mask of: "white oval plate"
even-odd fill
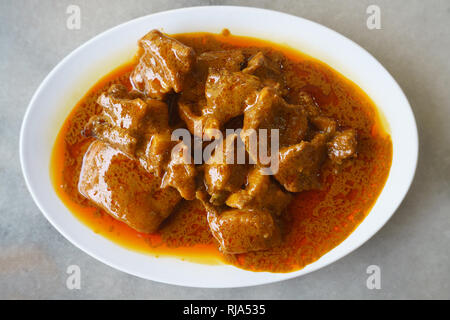
[[[240,287],[268,283],[300,276],[321,268],[341,258],[357,248],[370,238],[385,224],[401,203],[413,179],[418,155],[418,143],[416,123],[407,99],[396,82],[377,60],[355,43],[330,29],[301,18],[277,12],[253,8],[212,6],[188,8],[158,13],[136,19],[113,28],[95,37],[71,53],[54,68],[41,84],[31,100],[23,121],[20,140],[20,157],[24,176],[32,197],[45,216],[60,233],[81,249],[102,262],[120,270],[143,278],[171,284],[198,287]],[[298,271],[282,274],[245,271],[229,265],[205,265],[188,262],[173,258],[158,258],[128,250],[96,234],[74,217],[54,192],[49,175],[50,156],[53,145],[64,120],[76,103],[92,85],[111,70],[130,59],[137,49],[136,41],[154,27],[169,33],[180,33],[204,31],[218,33],[224,28],[229,28],[232,34],[250,36],[288,45],[325,62],[361,87],[373,100],[388,121],[393,142],[393,162],[387,182],[375,205],[368,216],[346,240],[315,262]]]

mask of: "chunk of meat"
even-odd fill
[[[171,151],[171,157],[164,176],[163,178],[162,187],[171,186],[178,190],[183,198],[187,200],[195,200],[196,182],[196,169],[187,146],[183,142],[179,142]]]
[[[312,96],[307,92],[305,91],[300,91],[298,95],[298,99],[300,104],[304,109],[308,116],[312,117],[316,117],[320,115],[320,111],[319,107]]]
[[[228,135],[217,147],[211,158],[207,160],[204,169],[204,179],[207,192],[211,195],[210,202],[216,205],[222,205],[230,194],[239,190],[244,185],[249,167],[246,155],[245,147],[237,134],[233,133]],[[239,160],[238,154],[241,156]]]
[[[198,198],[202,201],[207,211],[207,219],[212,233],[219,245],[219,249],[223,252],[229,254],[235,254],[268,249],[280,243],[281,237],[280,229],[276,221],[270,212],[261,210],[253,210],[227,209],[224,207],[216,207],[210,204],[203,194],[199,191],[197,194]]]
[[[184,199],[191,200],[195,199],[195,179],[196,173],[195,166],[191,158],[190,150],[181,142],[174,141],[166,119],[164,123],[160,123],[162,129],[155,131],[150,130],[147,134],[143,144],[143,148],[139,149],[137,153],[141,163],[148,171],[153,173],[159,177],[163,177],[162,187],[171,186],[178,190]],[[161,117],[165,119],[165,115]]]
[[[149,133],[160,133],[169,130],[169,114],[168,105],[164,102],[158,100],[152,99],[146,99],[147,109],[147,113],[144,119],[145,121],[142,132]]]
[[[136,156],[140,161],[146,170],[160,177],[163,175],[165,167],[170,160],[170,151],[176,142],[171,140],[171,131],[168,124],[169,120],[168,108],[166,104],[157,100],[151,99],[147,100],[148,108],[148,114],[145,120],[144,129],[141,133],[139,144],[136,151]]]
[[[282,70],[283,66],[281,61],[274,61],[266,56],[261,52],[257,52],[254,56],[250,58],[248,62],[247,67],[242,70],[243,73],[251,74],[257,76],[262,82],[266,86],[274,87],[282,95],[287,94],[287,88],[285,76]]]
[[[213,235],[218,242],[222,252],[230,254],[235,254],[253,251],[266,250],[279,243],[280,239],[280,230],[277,226],[272,216],[268,211],[248,210],[243,210],[235,209],[222,212],[220,215],[208,214],[208,221]]]
[[[102,208],[113,217],[127,224],[134,229],[140,232],[149,233],[155,232],[163,220],[169,216],[181,198],[178,192],[172,188],[160,189],[160,179],[146,172],[136,161],[131,159],[121,152],[100,141],[96,141],[91,144],[84,157],[79,180],[79,192],[98,206]]]
[[[289,204],[292,198],[291,195],[281,190],[279,186],[275,183],[269,175],[263,175],[260,168],[255,167],[248,173],[245,189],[236,192],[230,195],[226,201],[226,204],[231,207],[243,210],[244,209],[253,209],[257,210],[268,211],[277,216],[281,215]]]
[[[168,93],[172,91],[179,92],[183,90],[184,81],[185,75],[191,71],[195,62],[195,51],[191,48],[174,39],[163,34],[157,30],[152,30],[143,37],[139,42],[142,53],[138,64],[132,73],[130,79],[135,89],[153,98],[162,99]]]
[[[240,71],[242,65],[244,64],[245,58],[241,50],[237,49],[232,50],[214,51],[205,52],[201,54],[197,57],[197,61],[196,70],[203,79],[205,79],[210,69],[217,71],[223,69],[231,72],[235,72]]]
[[[220,70],[225,70],[231,72],[238,72],[245,59],[242,50],[235,50],[213,51],[201,53],[197,58],[197,63],[194,69],[194,73],[189,74],[185,84],[185,88],[181,94],[178,103],[178,109],[180,117],[186,124],[192,134],[203,134],[203,130],[195,132],[195,122],[203,127],[208,117],[203,115],[207,104],[205,93],[205,85],[209,72],[217,72]]]
[[[147,107],[147,103],[143,101],[139,95],[129,94],[126,88],[122,85],[115,84],[110,87],[107,92],[102,93],[97,100],[98,104],[103,107],[102,113],[106,120],[108,122],[113,126],[128,130],[131,133],[137,133],[141,128],[144,118],[148,112]]]
[[[82,134],[87,137],[93,137],[100,141],[104,142],[128,155],[129,157],[133,157],[136,151],[137,139],[134,135],[130,135],[128,131],[119,127],[115,127],[110,123],[102,116],[94,116],[89,119],[83,130]]]
[[[187,99],[183,96],[181,96],[178,102],[178,112],[180,117],[184,122],[191,133],[198,136],[202,137],[204,130],[204,125],[208,117],[206,116],[202,116],[202,110],[206,104],[206,99],[203,97],[199,97],[198,100],[191,100]]]
[[[160,158],[159,152],[162,148],[160,142],[163,141],[166,147],[167,135],[170,142],[170,132],[168,126],[168,107],[164,102],[152,99],[143,100],[132,93],[129,93],[125,87],[121,85],[114,85],[105,93],[101,94],[97,101],[98,104],[102,106],[102,113],[91,118],[83,130],[84,136],[92,136],[99,140],[107,143],[128,155],[132,158],[138,157],[149,171],[158,175],[159,173],[159,166],[156,162]],[[152,151],[158,152],[158,156],[153,157]],[[153,138],[156,134],[157,138]]]
[[[270,146],[272,137],[271,133],[271,129],[278,130],[280,148],[299,143],[305,136],[308,129],[308,120],[306,115],[301,107],[286,103],[282,97],[280,97],[275,89],[270,87],[266,87],[261,90],[258,96],[256,103],[245,111],[243,129],[241,133],[242,139],[246,145],[247,151],[254,160],[258,162],[257,150],[251,145],[252,141],[251,135],[258,135],[262,134],[260,129],[267,129],[267,154],[271,154]],[[258,147],[264,148],[263,145]]]
[[[207,79],[205,92],[206,98],[206,105],[202,110],[202,115],[205,134],[208,134],[208,129],[216,129],[220,130],[226,122],[235,117],[243,114],[245,109],[250,105],[254,104],[256,100],[258,91],[262,88],[261,83],[257,77],[240,72],[230,72],[226,70],[222,70],[218,72],[214,71],[210,72]]]
[[[177,143],[171,140],[171,135],[169,131],[165,130],[160,133],[150,133],[145,136],[142,140],[141,144],[136,154],[141,164],[146,170],[155,175],[161,178],[164,174],[166,166],[170,160],[171,152],[172,147]]]
[[[334,137],[328,143],[328,156],[334,163],[341,164],[343,160],[347,159],[351,157],[355,156],[356,152],[357,144],[356,134],[354,130],[350,129],[344,131],[336,133]]]
[[[327,117],[322,116],[318,116],[310,119],[311,123],[320,131],[325,134],[326,137],[329,138],[333,136],[335,134],[337,125],[335,120],[332,119]]]
[[[143,129],[146,115],[148,114],[148,104],[136,95],[129,94],[124,86],[120,85],[112,85],[107,92],[101,94],[97,100],[97,103],[102,106],[102,113],[92,117],[86,125],[82,133],[86,136],[90,136],[107,143],[123,152],[133,158],[139,139],[139,131]],[[163,104],[161,101],[157,103]]]
[[[324,134],[318,133],[311,142],[303,141],[295,145],[281,149],[279,153],[279,167],[278,171],[275,175],[275,179],[281,183],[287,191],[294,192],[299,192],[307,190],[316,189],[320,188],[320,179],[319,181],[321,165],[326,158],[327,151],[326,144],[326,138]]]
[[[174,164],[178,160],[177,155],[173,156],[172,151],[178,142],[172,140],[169,122],[168,106],[164,102],[153,99],[141,100],[140,98],[130,99],[134,94],[129,92],[122,86],[112,86],[108,92],[100,96],[97,102],[103,106],[102,114],[91,118],[84,131],[86,135],[92,136],[123,152],[132,159],[137,159],[145,170],[159,178],[165,178],[162,185],[164,187],[171,186],[177,189],[184,198],[191,200],[195,198],[193,181],[195,176],[195,169],[193,164],[186,162],[182,164]]]

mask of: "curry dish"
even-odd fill
[[[96,232],[126,247],[144,252],[173,255],[188,259],[192,257],[213,257],[242,268],[255,271],[288,272],[300,269],[316,260],[343,241],[367,215],[382,190],[390,170],[392,155],[391,139],[372,101],[357,86],[323,63],[291,49],[258,39],[222,34],[195,33],[169,36],[153,29],[139,41],[139,49],[136,58],[102,78],[78,103],[64,123],[56,141],[52,157],[51,174],[58,195],[77,217]],[[277,165],[275,170],[260,157],[263,146]],[[179,129],[191,133],[190,140],[173,139]],[[196,161],[195,148],[200,138],[201,161]],[[267,141],[261,140],[262,133],[267,133]],[[252,139],[255,131],[260,140]],[[243,161],[235,161],[240,153]]]

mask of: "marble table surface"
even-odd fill
[[[275,1],[165,0],[99,1],[77,0],[21,0],[0,2],[0,152],[0,298],[61,299],[393,299],[450,299],[450,62],[450,1],[389,0],[281,0]],[[59,234],[42,215],[30,196],[21,173],[18,148],[21,122],[29,100],[41,81],[60,60],[74,49],[97,34],[118,24],[143,15],[170,9],[200,5],[237,5],[261,7],[285,12],[318,22],[339,32],[363,46],[383,64],[400,84],[409,99],[417,120],[420,140],[420,153],[416,177],[404,201],[391,220],[370,240],[354,252],[334,264],[302,277],[273,284],[247,288],[229,289],[200,289],[174,286],[140,279],[113,269],[94,259],[78,249]],[[82,273],[81,290],[69,290],[66,286],[68,265],[78,265]],[[366,24],[367,17],[366,8],[372,4],[379,5],[381,16],[381,29],[370,31]],[[66,12],[68,5],[77,5],[81,11],[81,29],[69,30],[65,24],[68,16]],[[381,288],[371,290],[366,286],[367,268],[372,264],[381,268]]]

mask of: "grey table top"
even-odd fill
[[[89,1],[85,0],[43,1],[0,1],[0,135],[0,182],[0,298],[29,298],[98,299],[102,298],[183,299],[233,299],[237,298],[260,299],[355,299],[450,298],[450,145],[447,140],[450,136],[450,0],[419,1],[356,0],[335,1],[298,0],[260,1],[154,0],[124,1]],[[29,100],[41,81],[58,62],[71,51],[95,35],[118,24],[146,14],[181,7],[218,4],[253,6],[268,8],[300,16],[328,26],[360,44],[370,52],[387,68],[402,87],[410,101],[418,123],[420,142],[420,154],[416,176],[408,195],[396,213],[383,229],[359,249],[334,264],[302,277],[273,284],[247,288],[229,289],[199,289],[173,286],[140,279],[115,270],[92,258],[72,245],[55,230],[43,216],[30,197],[21,173],[18,150],[20,125]],[[82,275],[81,290],[70,290],[66,288],[67,268],[71,264],[79,265]],[[67,5],[76,4],[81,8],[81,30],[67,30]],[[381,8],[381,30],[369,30],[366,24],[367,16],[366,9],[372,3]],[[368,275],[366,271],[369,264],[381,267],[381,289],[369,290],[366,285]]]

